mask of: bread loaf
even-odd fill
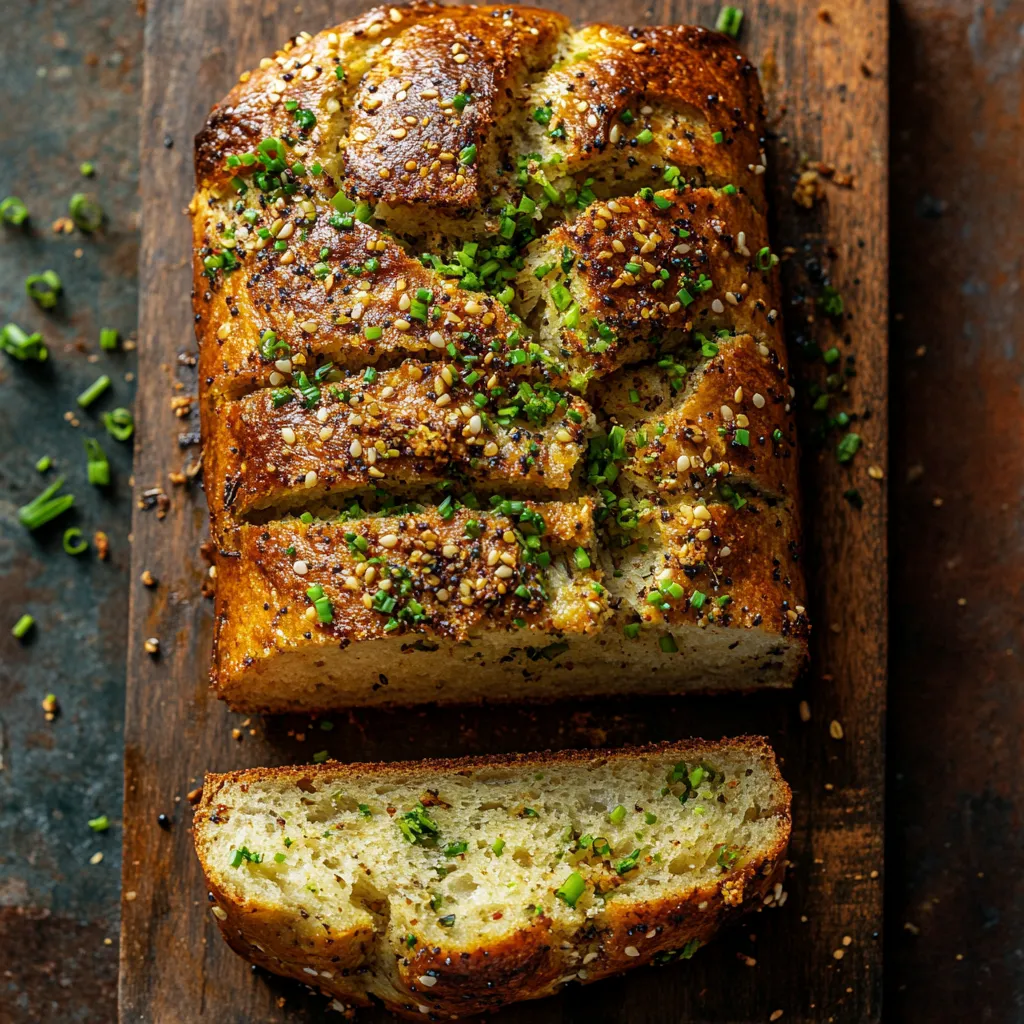
[[[206,487],[217,554],[215,687],[235,708],[273,712],[337,707],[788,685],[804,661],[808,628],[800,556],[796,442],[779,309],[779,284],[766,227],[762,99],[755,71],[726,38],[700,28],[572,27],[554,12],[518,7],[450,7],[415,3],[375,11],[315,36],[302,34],[241,79],[196,138],[194,309],[199,342]]]
[[[381,765],[322,765],[208,775],[195,819],[195,840],[219,928],[234,951],[268,970],[317,986],[345,1007],[381,1000],[390,1011],[412,1019],[452,1019],[552,993],[571,981],[587,983],[638,966],[687,959],[728,920],[777,899],[790,829],[790,792],[764,739],[746,738],[717,743],[691,742],[614,751],[571,752]]]

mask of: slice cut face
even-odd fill
[[[519,1000],[549,995],[571,980],[587,983],[637,966],[690,958],[725,923],[747,910],[759,909],[779,898],[783,860],[790,833],[790,794],[765,740],[746,738],[717,743],[691,742],[645,748],[381,765],[297,767],[208,776],[195,820],[195,839],[219,927],[232,948],[261,967],[317,986],[346,1005],[366,1005],[373,996],[402,1017],[466,1017]]]
[[[378,704],[514,700],[790,685],[805,660],[809,628],[802,571],[796,437],[781,320],[778,260],[771,250],[765,210],[762,99],[755,71],[726,38],[699,28],[572,27],[557,13],[528,9],[417,4],[374,10],[316,36],[298,36],[237,85],[197,138],[193,271],[205,472],[218,582],[214,685],[235,708],[273,712]],[[396,537],[394,553],[348,549]],[[405,611],[382,616],[389,587]]]

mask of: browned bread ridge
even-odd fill
[[[713,743],[694,741],[634,748],[383,764],[300,766],[207,776],[193,831],[218,926],[229,945],[243,957],[271,971],[318,987],[344,1009],[378,1000],[402,1018],[438,1020],[466,1017],[516,1001],[551,995],[569,982],[591,982],[631,968],[688,959],[727,921],[784,899],[781,881],[790,828],[790,793],[765,739],[743,738]]]
[[[216,551],[215,688],[234,708],[273,712],[374,704],[535,699],[602,693],[676,692],[789,685],[805,659],[807,633],[797,486],[797,451],[776,270],[766,226],[762,100],[756,72],[725,37],[698,27],[573,27],[558,13],[523,7],[446,7],[419,2],[378,9],[317,35],[301,34],[242,77],[196,138],[194,273],[206,486]]]

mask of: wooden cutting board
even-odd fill
[[[190,301],[189,224],[184,212],[192,191],[192,136],[239,75],[299,30],[316,32],[363,9],[351,1],[160,0],[147,10],[142,153],[143,226],[136,494],[125,750],[124,851],[120,991],[121,1022],[228,1023],[319,1020],[327,1002],[298,985],[253,971],[225,947],[217,932],[192,848],[187,794],[207,771],[310,760],[319,749],[348,761],[600,745],[748,732],[766,733],[777,747],[794,790],[795,824],[785,907],[767,910],[686,962],[564,992],[558,998],[511,1008],[500,1015],[501,1022],[628,1022],[874,1021],[880,1019],[886,622],[886,504],[884,479],[887,437],[887,4],[882,0],[838,0],[821,7],[798,0],[746,0],[741,45],[761,69],[773,130],[769,148],[775,250],[794,249],[785,263],[787,331],[792,342],[836,343],[856,372],[839,407],[857,413],[863,446],[851,466],[838,465],[834,434],[819,451],[807,429],[803,470],[815,661],[797,691],[732,698],[577,702],[549,707],[354,713],[335,716],[330,733],[298,721],[251,721],[230,713],[206,691],[213,605],[201,593],[205,572],[199,549],[206,536],[206,504],[199,484],[175,486],[168,476],[199,459],[194,419],[179,418],[171,399],[196,393]],[[549,4],[579,21],[714,24],[717,4],[597,0]],[[835,179],[813,211],[796,207],[790,195],[803,160],[823,161],[854,180]],[[849,316],[838,329],[811,316],[824,272],[843,294]],[[145,653],[149,636],[160,639],[160,656]],[[154,589],[139,582],[146,568],[160,581]],[[381,1011],[365,1011],[363,1020],[385,1020]],[[157,824],[160,812],[172,818],[169,830]]]

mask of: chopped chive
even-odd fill
[[[378,340],[382,337],[383,331],[380,326],[369,326],[364,329],[364,336],[366,339],[371,341]]]
[[[848,432],[840,441],[836,448],[836,452],[837,460],[842,464],[850,463],[861,446],[861,437],[857,434],[853,432]]]
[[[696,589],[690,597],[690,606],[696,610],[702,609],[706,600],[706,595],[702,592]]]
[[[89,820],[88,823],[89,828],[96,832],[102,832],[107,830],[110,824],[108,816],[104,815]]]
[[[64,477],[60,476],[54,480],[52,484],[28,504],[18,509],[18,517],[21,524],[30,530],[34,530],[47,523],[72,507],[75,499],[71,494],[56,496],[64,483]]]
[[[84,177],[92,177],[95,173],[95,167],[93,163],[86,161],[80,164],[79,169],[80,175]]]
[[[640,145],[646,145],[652,142],[654,137],[653,133],[650,129],[645,128],[636,136],[636,142]]]
[[[629,623],[624,626],[624,635],[629,639],[636,639],[638,636],[641,628],[639,623]]]
[[[314,753],[312,759],[315,764],[319,764],[323,763],[328,759],[329,755],[328,751],[325,750]]]
[[[48,269],[39,274],[31,275],[25,279],[24,283],[26,294],[31,298],[43,309],[50,309],[56,306],[62,289],[62,281],[57,273]]]
[[[624,805],[618,804],[609,814],[609,821],[614,824],[620,824],[625,819],[627,811]]]
[[[712,139],[715,144],[719,144],[723,143],[724,139],[724,134],[720,131],[716,131],[712,133]]]
[[[740,428],[735,431],[734,439],[734,443],[743,446],[749,446],[750,440],[749,430]]]
[[[11,634],[17,639],[23,639],[35,624],[35,620],[33,616],[27,613],[23,613],[19,618],[11,630]]]
[[[35,467],[38,472],[43,473],[50,469],[53,464],[53,460],[49,455],[45,455],[36,462]]]
[[[678,648],[674,639],[674,638],[670,633],[659,638],[659,646],[663,653],[678,653]]]
[[[68,555],[76,556],[85,552],[89,547],[88,543],[83,537],[82,531],[76,527],[72,527],[65,530],[62,540],[63,549]]]
[[[13,357],[21,361],[32,360],[43,362],[48,358],[49,352],[43,343],[41,333],[37,332],[27,335],[17,324],[9,323],[0,330],[0,348]]]
[[[577,569],[581,570],[585,570],[591,567],[591,560],[586,550],[582,547],[577,547],[574,553],[574,563]]]
[[[477,155],[477,145],[471,144],[462,149],[459,154],[459,161],[462,165],[467,166],[472,165],[476,159]]]
[[[684,307],[689,305],[694,301],[693,297],[685,287],[681,287],[677,293],[677,297]]]
[[[735,185],[731,184],[727,184],[720,189],[724,194],[729,195],[736,195],[738,191]]]
[[[96,231],[101,227],[104,217],[103,208],[95,198],[85,193],[75,193],[69,201],[68,210],[70,216],[76,227],[84,232],[89,233]]]
[[[127,441],[132,435],[134,431],[134,420],[131,410],[120,407],[103,414],[103,423],[109,434],[119,441]]]
[[[779,263],[779,257],[772,253],[769,247],[765,246],[756,253],[756,264],[759,270],[765,272],[771,269]]]
[[[499,838],[493,843],[491,848],[495,855],[500,857],[501,856],[506,844],[502,838]]]
[[[22,200],[15,196],[9,196],[0,201],[0,221],[13,226],[20,226],[29,216],[28,209]]]
[[[100,348],[108,351],[117,350],[119,338],[119,333],[116,329],[110,328],[103,328],[100,332],[99,340]]]
[[[102,448],[94,438],[84,438],[83,442],[87,456],[87,473],[89,483],[95,486],[105,486],[110,484],[110,467],[109,462]]]
[[[86,408],[92,404],[111,384],[111,380],[109,376],[104,374],[98,378],[84,391],[76,399],[78,405],[82,408]]]
[[[274,861],[279,864],[284,863],[286,859],[286,855],[280,852],[274,853]]]
[[[720,10],[715,23],[716,30],[734,39],[738,39],[743,19],[743,10],[732,6],[723,6]]]
[[[549,106],[535,108],[532,113],[532,117],[534,121],[542,125],[548,125],[552,118],[552,110]]]
[[[575,907],[576,903],[585,890],[585,883],[583,877],[579,873],[574,871],[567,877],[565,881],[555,892],[555,896],[563,901],[571,908]]]
[[[645,812],[644,819],[645,817],[645,823],[649,825],[654,825],[657,821],[657,815],[651,812]]]

